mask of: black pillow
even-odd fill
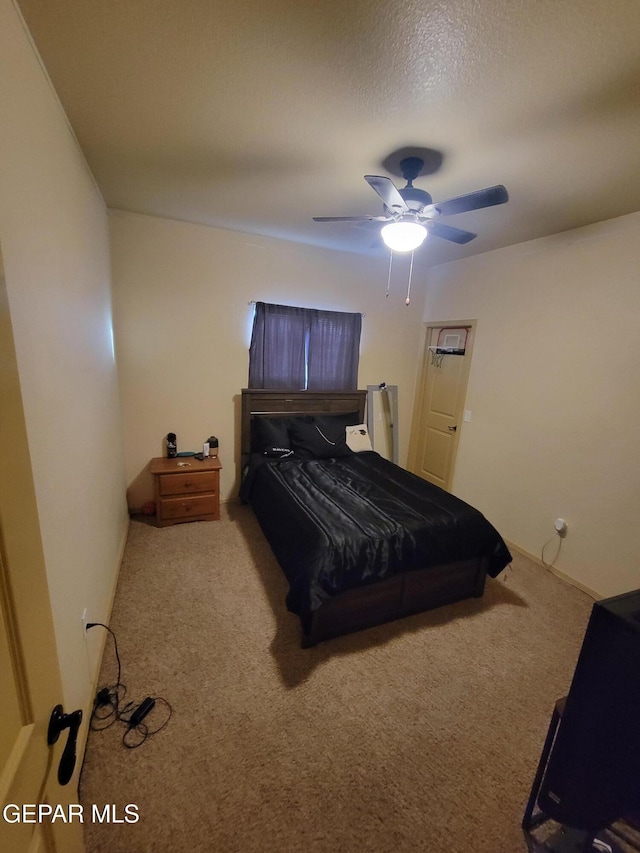
[[[279,459],[290,458],[294,456],[294,451],[290,448],[274,446],[274,447],[269,446],[263,450],[263,454],[265,457]]]
[[[322,415],[313,415],[313,422],[318,425],[323,432],[333,441],[345,439],[345,428],[349,426],[360,424],[363,421],[358,412]]]
[[[268,417],[257,416],[251,419],[251,448],[252,452],[262,453],[266,450],[274,447],[290,449],[291,445],[288,432],[289,418],[277,417],[272,418]]]
[[[345,418],[352,417],[349,415],[340,415],[336,416],[315,416],[310,423],[293,418],[289,430],[292,446],[298,457],[305,459],[321,459],[351,455],[352,451],[347,446],[345,433],[346,423]],[[355,420],[351,420],[351,424],[359,422],[356,412]]]

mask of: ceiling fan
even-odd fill
[[[399,165],[407,185],[399,190],[389,178],[381,176],[365,175],[365,179],[384,202],[384,215],[339,216],[335,217],[312,217],[316,222],[377,222],[386,223],[380,231],[385,244],[395,251],[411,251],[420,246],[428,233],[440,238],[459,244],[464,244],[474,239],[476,234],[438,221],[440,217],[453,215],[505,203],[510,199],[504,185],[498,185],[435,203],[429,193],[413,186],[413,182],[422,171],[425,162],[419,157],[410,156],[402,160]]]

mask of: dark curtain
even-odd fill
[[[349,313],[300,308],[257,302],[256,307],[250,349],[249,372],[249,387],[291,390],[305,389],[314,390],[353,390],[357,388],[360,337],[362,319],[360,313]]]
[[[308,325],[306,315],[307,309],[256,302],[256,307],[250,349],[249,372],[249,387],[294,390],[303,390],[306,386],[306,351],[308,332]]]
[[[309,340],[307,389],[312,390],[353,390],[357,389],[360,338],[362,321],[361,314],[313,310],[311,318]]]

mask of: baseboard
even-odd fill
[[[81,759],[77,763],[76,773],[84,761],[94,699],[97,693],[100,674],[109,631],[101,630],[102,636],[98,647],[97,664],[91,679],[91,684],[87,706],[84,710],[84,715],[88,725],[82,725],[78,734],[77,753]],[[124,527],[119,546],[114,579],[104,620],[104,624],[109,625],[114,603],[129,530],[129,522]],[[99,629],[94,627],[94,631]]]
[[[548,570],[561,580],[574,587],[580,590],[595,600],[601,600],[605,597],[558,569],[546,563],[539,557],[527,551],[523,548],[510,541],[505,540],[508,547],[540,566]]]

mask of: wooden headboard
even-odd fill
[[[254,416],[294,416],[314,414],[333,414],[359,412],[360,422],[364,421],[367,390],[359,390],[346,392],[332,391],[296,391],[288,392],[277,390],[251,389],[242,389],[241,444],[241,453],[243,457],[250,452],[251,420]]]

